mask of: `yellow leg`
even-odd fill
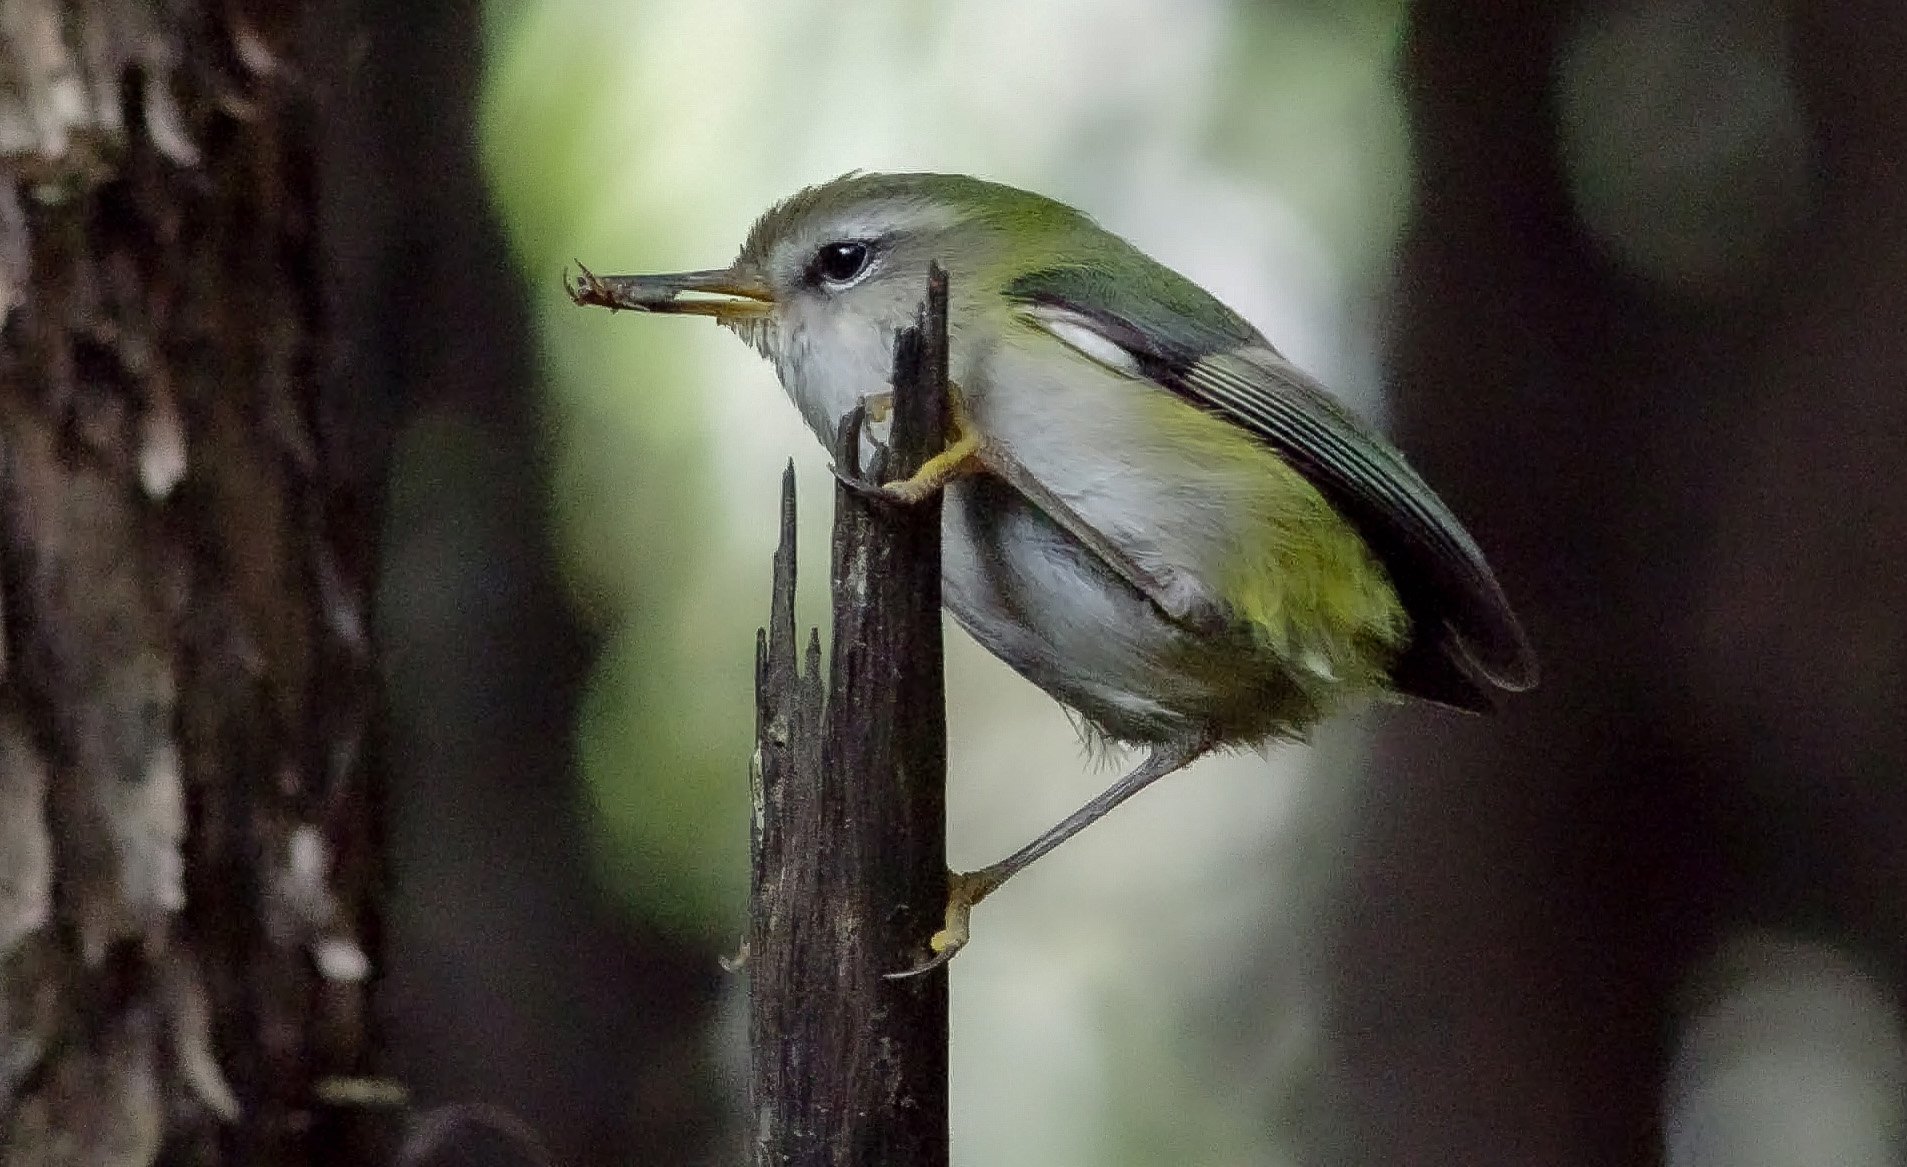
[[[973,872],[948,872],[948,894],[943,927],[930,938],[929,947],[934,955],[917,967],[888,975],[889,979],[902,979],[927,973],[947,963],[967,944],[971,936],[970,920],[972,908],[1004,882],[1004,877],[997,874],[997,866]]]
[[[949,386],[952,439],[942,451],[930,458],[910,478],[884,483],[880,492],[892,501],[906,505],[917,503],[935,494],[956,478],[982,470],[980,456],[982,442],[970,419],[958,390]],[[874,416],[870,402],[870,417]]]
[[[919,967],[890,975],[890,980],[918,975],[943,966],[970,940],[970,919],[972,908],[1015,875],[1159,779],[1182,768],[1212,748],[1212,742],[1202,734],[1154,745],[1145,760],[1096,798],[1002,861],[969,873],[950,872],[943,928],[931,937],[928,944],[934,955]]]
[[[990,868],[974,872],[949,872],[949,893],[943,928],[930,938],[929,947],[935,954],[949,958],[970,940],[970,918],[972,909],[1003,882],[995,878]]]

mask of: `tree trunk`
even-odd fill
[[[376,810],[362,755],[373,704],[366,622],[377,462],[338,438],[352,419],[326,413],[318,386],[326,358],[318,288],[312,94],[296,5],[248,16],[239,6],[99,0],[10,0],[0,11],[8,88],[0,92],[0,309],[7,316],[0,352],[0,576],[5,608],[0,740],[0,1157],[7,1165],[190,1162],[353,1161],[353,1141],[313,1090],[322,1078],[366,1069],[368,952],[375,949]]]
[[[69,1164],[368,1162],[389,1147],[392,1121],[352,1122],[328,1078],[376,1070],[366,975],[381,976],[391,1071],[420,1103],[483,1102],[516,1112],[562,1162],[690,1161],[715,1135],[713,1074],[689,1075],[718,986],[714,955],[633,927],[593,885],[571,772],[570,717],[592,647],[569,615],[541,534],[544,490],[524,294],[492,217],[474,155],[481,7],[474,3],[203,4],[189,0],[0,0],[0,920],[0,1165]],[[478,480],[385,528],[386,457],[408,405],[483,440]],[[378,725],[366,624],[379,543],[437,548],[379,596],[406,650],[384,668],[403,715]],[[379,882],[386,809],[401,878]],[[425,536],[447,527],[479,535],[447,554]],[[373,788],[367,755],[402,780]],[[489,602],[431,606],[448,588]]]

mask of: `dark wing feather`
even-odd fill
[[[1390,573],[1415,629],[1412,645],[1392,671],[1399,690],[1463,708],[1488,708],[1489,702],[1480,678],[1509,691],[1529,688],[1537,679],[1536,658],[1491,569],[1462,525],[1393,447],[1278,353],[1255,330],[1190,282],[1154,265],[1150,281],[1109,280],[1097,270],[1053,268],[1018,280],[1008,294],[1024,303],[1065,311],[1133,355],[1145,376],[1189,401],[1252,432],[1308,478],[1357,528]]]
[[[1537,680],[1534,656],[1500,586],[1473,540],[1441,501],[1393,448],[1369,431],[1313,381],[1268,348],[1249,354],[1207,358],[1183,373],[1174,389],[1256,432],[1311,481],[1354,523],[1389,569],[1414,619],[1429,613],[1456,633],[1468,658],[1496,685],[1513,691],[1530,687]]]

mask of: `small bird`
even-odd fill
[[[953,426],[946,449],[911,478],[877,488],[900,504],[943,492],[943,603],[968,634],[1111,741],[1147,747],[1146,758],[1097,798],[1005,860],[970,873],[951,873],[945,927],[929,941],[938,966],[969,940],[971,908],[1008,879],[1148,785],[1211,751],[1297,738],[1350,700],[1389,693],[1485,712],[1493,690],[1523,691],[1537,682],[1537,660],[1491,569],[1465,529],[1395,449],[1213,296],[1063,202],[961,174],[853,174],[795,193],[759,218],[729,268],[664,275],[598,277],[585,270],[569,288],[577,303],[712,316],[766,356],[807,423],[826,444],[855,409],[878,418],[887,402],[896,333],[914,323],[932,263],[946,270]]]

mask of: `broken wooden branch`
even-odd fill
[[[819,635],[812,629],[797,663],[794,474],[791,466],[783,478],[780,545],[775,555],[771,621],[757,643],[758,752],[754,769],[753,874],[749,939],[752,1130],[756,1166],[943,1167],[947,1160],[947,982],[944,975],[889,979],[921,962],[927,939],[941,924],[947,889],[944,843],[945,730],[940,591],[941,504],[938,497],[901,508],[837,485],[832,559],[832,650],[826,677],[821,676]],[[946,278],[936,265],[918,326],[903,332],[896,343],[892,429],[885,464],[868,468],[875,480],[907,477],[943,445],[948,426]],[[836,452],[839,466],[856,471],[859,426],[846,425]]]

